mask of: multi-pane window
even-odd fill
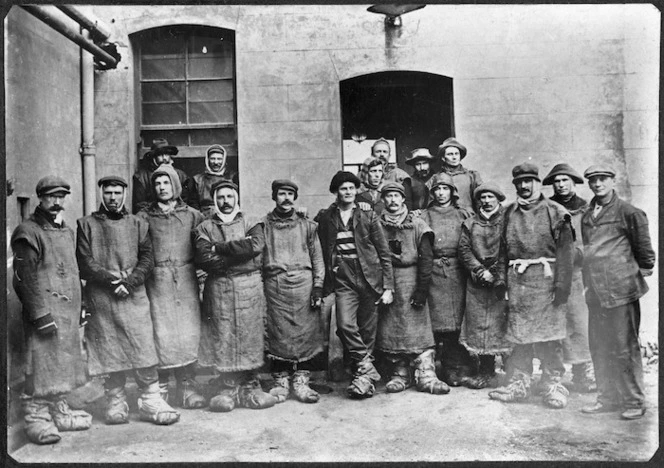
[[[234,35],[233,31],[210,27],[178,25],[152,29],[137,34],[134,38],[137,51],[137,70],[140,99],[140,127],[144,150],[148,149],[153,139],[164,138],[180,149],[179,157],[203,157],[205,148],[214,143],[223,144],[228,149],[229,163],[236,166],[237,152],[235,81]]]

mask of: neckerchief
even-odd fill
[[[402,204],[398,211],[394,213],[390,213],[386,208],[381,214],[381,218],[387,222],[397,225],[402,224],[405,220],[408,214],[408,210],[405,204]]]

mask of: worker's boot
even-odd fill
[[[236,376],[229,374],[223,374],[214,381],[213,386],[215,387],[216,395],[211,398],[209,404],[210,411],[217,412],[231,412],[237,405],[239,387],[238,385]]]
[[[590,393],[598,391],[594,375],[593,367],[591,361],[586,363],[572,365],[572,381],[574,390],[580,393]]]
[[[272,395],[263,391],[256,376],[246,376],[238,391],[238,406],[251,409],[263,409],[271,407],[277,403],[277,399]]]
[[[129,422],[129,411],[125,389],[124,387],[118,387],[111,389],[106,389],[105,392],[107,401],[105,413],[105,422],[109,425],[124,424]]]
[[[276,398],[277,403],[281,403],[285,401],[288,397],[290,392],[290,377],[288,371],[283,371],[281,372],[276,372],[271,374],[273,379],[272,386],[269,391],[269,394]]]
[[[488,387],[497,387],[497,377],[495,371],[495,357],[491,355],[480,355],[479,360],[480,361],[479,368],[477,375],[468,378],[464,384],[464,386],[473,389],[482,389]]]
[[[435,394],[447,394],[450,390],[449,386],[444,382],[437,378],[435,370],[435,363],[434,359],[435,355],[434,350],[430,349],[421,354],[414,360],[415,370],[415,382],[417,390],[421,392],[425,392]]]
[[[507,386],[500,387],[489,392],[489,397],[492,399],[504,402],[514,402],[525,401],[530,395],[531,376],[525,372],[515,371]]]
[[[187,409],[198,409],[206,407],[206,400],[202,395],[200,391],[200,387],[194,379],[186,377],[181,380],[179,378],[176,383],[176,404],[182,408]]]
[[[363,359],[355,364],[356,368],[351,382],[346,391],[349,397],[354,398],[370,398],[375,392],[375,385],[381,379],[380,375],[373,364],[373,358],[369,353],[363,357]]]
[[[408,362],[402,357],[388,357],[387,359],[391,365],[391,374],[390,379],[386,384],[385,388],[388,393],[397,393],[405,390],[412,385],[412,379],[411,370]]]
[[[318,392],[310,388],[309,384],[310,380],[311,372],[306,370],[296,370],[293,375],[293,381],[292,390],[293,394],[298,401],[306,403],[315,403],[319,401],[320,396]]]
[[[91,427],[92,419],[92,415],[82,410],[74,410],[69,407],[66,397],[62,395],[54,401],[50,408],[50,412],[54,422],[59,431],[73,431],[86,430]]]
[[[561,409],[567,406],[569,393],[568,389],[561,383],[561,379],[560,372],[556,371],[552,371],[548,372],[545,370],[542,377],[542,399],[546,406],[556,409]]]
[[[20,397],[22,411],[24,416],[25,430],[26,435],[29,441],[33,443],[43,445],[56,443],[60,441],[61,437],[49,411],[50,402],[46,400],[34,397],[30,395],[22,394]]]
[[[139,414],[139,418],[144,421],[151,422],[157,425],[168,425],[179,422],[180,414],[161,398],[159,383],[154,382],[143,388],[140,396],[138,400]]]

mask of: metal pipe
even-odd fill
[[[118,61],[113,57],[96,45],[85,38],[62,21],[52,15],[46,7],[34,5],[21,5],[22,8],[51,27],[55,30],[63,35],[107,64],[112,68],[117,66]]]
[[[89,18],[73,6],[67,5],[54,5],[64,13],[75,21],[85,29],[89,31],[92,39],[96,41],[105,41],[110,37],[111,33],[108,27],[98,19]]]
[[[95,211],[96,207],[96,147],[94,143],[94,68],[93,57],[85,51],[81,49],[80,53],[81,93],[81,122],[82,132],[81,139],[82,141],[80,151],[82,157],[83,175],[84,214],[88,215]],[[82,35],[86,38],[91,34],[87,31],[82,31]]]

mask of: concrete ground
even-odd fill
[[[490,400],[487,391],[453,388],[450,394],[439,396],[419,393],[412,389],[400,394],[386,394],[382,384],[373,398],[362,401],[348,400],[343,393],[346,384],[329,382],[332,392],[323,396],[318,404],[307,405],[291,400],[266,410],[237,409],[228,414],[214,413],[204,410],[181,410],[181,421],[174,426],[162,427],[139,421],[136,413],[135,388],[131,400],[131,421],[128,425],[106,426],[103,422],[103,397],[88,405],[94,417],[93,427],[88,431],[63,433],[60,443],[49,446],[27,444],[10,454],[17,461],[27,463],[50,462],[106,463],[113,462],[318,462],[495,461],[554,460],[577,461],[647,461],[658,449],[658,371],[656,362],[645,365],[648,412],[640,421],[622,421],[617,413],[586,415],[580,412],[581,407],[594,402],[595,394],[571,394],[568,407],[562,410],[546,409],[536,396],[526,403],[506,404]]]

